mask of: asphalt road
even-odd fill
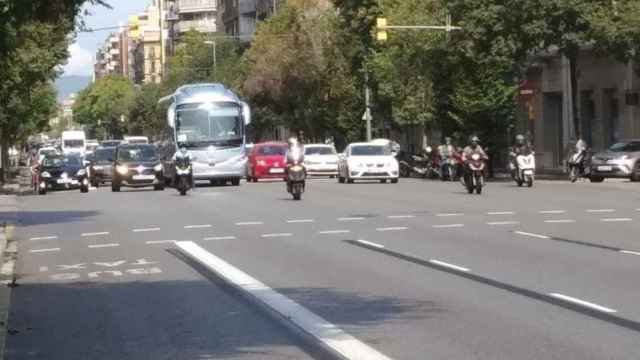
[[[291,201],[281,182],[244,183],[239,187],[202,187],[182,198],[171,188],[163,192],[128,190],[115,194],[105,187],[84,195],[76,191],[21,198],[19,237],[18,287],[13,291],[6,359],[286,359],[323,358],[310,341],[286,326],[288,321],[257,305],[192,258],[185,257],[175,242],[191,242],[230,266],[298,304],[382,354],[394,359],[639,359],[640,339],[640,288],[637,274],[640,267],[640,184],[614,181],[601,184],[538,181],[531,190],[506,182],[488,184],[483,195],[468,195],[459,184],[405,179],[398,184],[360,183],[350,185],[324,179],[311,181],[301,202]]]

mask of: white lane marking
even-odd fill
[[[44,236],[42,237],[33,237],[28,240],[32,241],[47,240],[51,240],[59,238],[56,236]]]
[[[428,261],[433,264],[434,264],[451,269],[464,272],[468,272],[471,270],[470,269],[460,266],[441,261],[439,260],[432,259]]]
[[[520,222],[518,221],[500,221],[498,222],[487,222],[487,225],[495,226],[508,225],[513,225],[520,224]]]
[[[337,234],[350,233],[350,230],[328,230],[324,231],[319,231],[319,234]]]
[[[259,221],[250,221],[246,222],[239,222],[235,223],[235,225],[240,226],[259,225],[265,224],[263,222]]]
[[[376,231],[382,232],[391,231],[401,231],[409,229],[406,227],[384,227],[382,228],[376,228]]]
[[[288,220],[285,222],[290,223],[311,223],[315,221],[312,219],[294,219],[292,220]]]
[[[218,236],[216,237],[207,237],[203,238],[204,241],[221,240],[233,240],[237,238],[234,236]]]
[[[540,214],[562,214],[567,212],[564,210],[545,210],[543,211],[539,211]]]
[[[371,242],[364,240],[357,240],[356,242],[373,247],[378,248],[384,248],[384,246],[383,245],[372,242]]]
[[[40,266],[39,271],[42,272],[47,272],[49,271],[49,267],[47,266]]]
[[[608,313],[614,313],[618,311],[613,309],[590,302],[569,296],[558,293],[550,293],[549,295],[556,298],[569,302],[600,311]]]
[[[447,217],[460,216],[464,216],[464,214],[462,213],[440,213],[435,215],[438,217]]]
[[[588,209],[584,211],[588,213],[611,213],[617,211],[614,209]]]
[[[184,229],[195,229],[206,228],[210,228],[213,226],[210,224],[203,224],[201,225],[186,225],[185,224]]]
[[[89,245],[88,248],[101,248],[116,247],[120,246],[119,243],[108,243],[104,244],[99,244]]]
[[[56,252],[60,251],[60,248],[47,248],[43,249],[36,249],[28,251],[31,253],[41,253],[52,252]]]
[[[491,215],[513,215],[516,213],[512,211],[495,211],[493,212],[489,212],[486,214]]]
[[[413,215],[391,215],[387,217],[390,219],[399,219],[410,218],[414,218],[417,216]]]
[[[263,238],[267,238],[284,237],[289,237],[293,235],[292,233],[271,233],[269,234],[262,234],[261,237]]]
[[[466,226],[463,224],[443,224],[439,225],[433,225],[433,228],[460,228]]]
[[[640,252],[625,250],[621,250],[618,252],[625,254],[636,255],[640,256]]]
[[[628,222],[633,220],[630,218],[601,218],[600,221],[605,222]]]
[[[144,242],[149,245],[157,244],[174,243],[175,243],[176,240],[153,240],[149,241]]]
[[[109,232],[92,232],[88,233],[82,233],[81,236],[84,237],[98,236],[102,236],[109,235]]]
[[[366,219],[363,217],[340,217],[342,218],[338,218],[337,221],[361,221]]]
[[[556,219],[552,220],[546,220],[543,222],[548,223],[572,223],[576,222],[575,220],[567,219]]]
[[[156,227],[152,228],[143,228],[133,229],[132,231],[137,233],[138,232],[147,232],[160,231],[160,229],[159,227]]]
[[[358,340],[335,325],[328,322],[297,303],[274,290],[263,283],[192,242],[182,241],[176,243],[185,253],[222,278],[232,286],[241,291],[246,293],[255,300],[265,305],[280,315],[284,321],[288,321],[323,343],[346,359],[391,360],[390,358]]]
[[[547,239],[551,238],[549,236],[532,233],[520,231],[515,231],[514,233],[521,235],[526,236],[543,239]]]

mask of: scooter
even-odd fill
[[[89,174],[87,170],[83,168],[78,171],[77,176],[80,186],[79,186],[81,193],[88,193],[89,191],[90,183],[89,178]]]
[[[465,173],[463,177],[463,184],[466,188],[469,194],[471,194],[475,191],[478,195],[482,193],[482,189],[484,185],[484,178],[485,160],[481,154],[476,152],[476,153],[471,154],[470,158],[466,160],[465,165],[466,166]]]
[[[175,162],[176,177],[175,178],[175,186],[181,196],[185,196],[188,190],[191,189],[193,181],[193,172],[191,162],[189,155],[186,151],[181,151],[176,153]]]
[[[291,159],[294,161],[288,166],[286,174],[286,180],[287,192],[291,194],[294,200],[301,200],[302,195],[305,191],[306,179],[306,170],[303,164],[303,159],[302,152],[298,149],[294,149],[291,155]]]
[[[571,155],[568,161],[569,173],[569,179],[572,183],[576,182],[578,178],[583,177],[588,178],[590,177],[587,171],[585,165],[587,154],[587,149],[582,149]]]
[[[521,187],[526,183],[528,187],[532,187],[535,174],[535,153],[532,151],[530,151],[526,154],[519,154],[515,156],[515,164],[509,164],[512,168],[514,180],[516,181],[517,185]]]

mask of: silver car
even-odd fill
[[[633,139],[621,141],[613,145],[606,151],[596,153],[592,158],[591,165],[591,180],[598,183],[606,178],[628,178],[632,181],[640,181],[640,139]]]

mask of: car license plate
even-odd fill
[[[282,168],[271,168],[269,171],[270,173],[275,174],[280,174],[284,173],[284,169]]]
[[[528,170],[524,170],[524,174],[527,175],[533,175],[533,170],[529,169]]]
[[[153,180],[155,179],[155,175],[133,175],[133,180]]]
[[[612,171],[612,166],[598,166],[597,169],[599,171]]]
[[[69,180],[65,179],[58,179],[57,182],[57,184],[65,184],[69,182]]]

